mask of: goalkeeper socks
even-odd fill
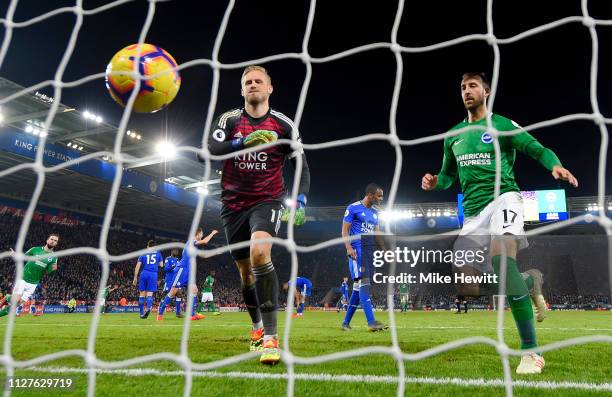
[[[277,335],[277,306],[279,290],[278,278],[272,262],[270,262],[261,266],[252,268],[256,278],[255,285],[262,319],[264,327],[264,335]]]
[[[169,305],[173,298],[168,294],[164,299],[160,305],[158,312],[158,315],[163,315],[166,309],[167,305]]]
[[[261,322],[261,313],[259,309],[259,306],[255,284],[249,285],[242,285],[242,291],[243,297],[247,311],[248,311],[254,326],[260,324],[256,329],[260,329],[263,325]]]
[[[298,305],[297,312],[299,314],[303,313],[304,309],[304,303],[301,303]]]
[[[349,300],[349,306],[348,306],[344,321],[343,323],[346,325],[349,325],[355,312],[359,306],[360,296],[359,286],[354,286],[351,296]]]
[[[139,304],[140,316],[142,317],[144,314],[144,309],[145,297],[139,297]]]
[[[147,309],[147,311],[151,311],[153,307],[153,298],[152,296],[148,296],[146,299]]]
[[[181,313],[181,309],[182,299],[180,298],[176,298],[175,301],[175,313],[176,315],[180,315]]]
[[[507,257],[506,288],[506,292],[508,303],[511,309],[517,328],[521,342],[521,349],[529,349],[537,346],[535,328],[533,318],[533,312],[532,305],[526,283],[518,269],[515,258]],[[499,255],[492,258],[492,264],[496,274],[499,274],[501,262],[501,256]]]
[[[521,274],[529,290],[531,290],[532,289],[534,284],[534,280],[532,275],[526,272],[521,273]]]
[[[371,302],[369,290],[370,290],[370,284],[362,284],[360,290],[359,295],[360,303],[365,314],[368,325],[375,321],[372,304]]]

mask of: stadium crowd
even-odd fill
[[[101,262],[93,255],[78,254],[59,258],[57,272],[44,277],[35,296],[37,300],[47,304],[64,302],[72,298],[90,304],[95,301],[101,275]],[[309,298],[308,304],[314,306],[334,306],[339,298],[339,284],[347,271],[344,247],[338,244],[312,253],[299,255],[299,275],[307,277],[313,282],[313,296]],[[239,275],[228,252],[208,259],[198,258],[197,283],[200,287],[211,269],[216,271],[216,283],[214,289],[215,300],[222,306],[242,306]],[[83,224],[76,226],[54,225],[38,221],[32,221],[23,250],[43,244],[50,232],[60,233],[59,250],[76,247],[94,247],[98,245],[101,230],[99,225]],[[132,285],[136,257],[128,260],[110,263],[110,269],[107,285],[118,288],[110,293],[107,302],[117,302],[124,297],[130,304],[138,300],[138,289]],[[148,240],[153,239],[159,244],[172,241],[156,237],[151,233],[136,233],[111,229],[107,241],[108,252],[113,255],[124,254],[144,248]],[[410,301],[417,307],[445,308],[451,306],[456,293],[451,285],[443,285],[431,290],[421,285],[410,290]],[[563,304],[584,307],[610,304],[610,297],[585,293],[564,293],[568,285],[560,285],[556,292],[547,284],[545,294],[551,304]],[[0,216],[0,253],[14,248],[22,218],[6,214]],[[14,281],[15,267],[11,258],[0,259],[0,289],[3,293],[10,292]],[[289,279],[291,262],[289,254],[284,248],[273,249],[273,262],[281,265],[277,267],[281,283]],[[387,286],[379,285],[373,290],[372,301],[376,308],[387,308]],[[162,295],[163,271],[159,272],[160,289],[154,297],[158,303]],[[212,240],[210,247],[221,246],[225,243],[222,237]],[[489,302],[486,296],[471,302],[485,305]],[[287,293],[281,295],[279,305],[285,306]],[[399,296],[396,291],[394,298],[394,306],[399,308]],[[163,258],[169,255],[169,251],[162,251]]]

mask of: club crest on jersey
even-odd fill
[[[223,142],[224,141],[226,136],[224,130],[220,129],[218,129],[213,132],[213,139],[214,139],[219,142]]]
[[[481,135],[481,141],[486,144],[489,144],[493,142],[493,137],[489,133],[485,132]]]

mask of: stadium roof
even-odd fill
[[[157,188],[140,190],[127,183],[122,183],[114,213],[114,218],[148,227],[183,233],[189,228],[194,212],[194,206],[181,202],[173,201],[160,194]],[[103,215],[106,209],[110,191],[111,182],[71,169],[64,169],[47,174],[40,202],[52,207],[98,215]],[[53,146],[81,154],[112,150],[118,127],[102,120],[96,120],[96,116],[61,103],[47,136],[47,147]],[[41,133],[45,119],[53,102],[47,95],[36,92],[22,95],[3,105],[0,111],[0,138],[14,134],[24,134],[34,139]],[[124,168],[124,174],[143,175],[153,184],[170,184],[184,191],[194,192],[201,182],[205,168],[192,157],[180,156],[172,161],[172,176],[166,173],[163,166],[164,160],[160,157],[155,161],[136,163]],[[0,196],[28,201],[32,194],[37,177],[29,168],[0,178]],[[456,215],[457,202],[445,203],[399,204],[393,209],[411,217],[443,217]],[[207,183],[208,193],[203,220],[206,226],[220,228],[219,211],[219,178],[216,169],[212,174],[218,176]],[[137,160],[154,154],[156,143],[143,137],[131,136],[122,140],[122,152],[126,158]],[[346,207],[311,207],[308,211],[308,219],[320,221],[338,221]],[[32,155],[25,156],[16,151],[0,150],[0,171],[32,160]],[[597,201],[595,197],[568,198],[568,212],[573,213],[587,212]],[[0,76],[0,98],[4,98],[25,88]],[[606,207],[612,206],[612,198],[606,197]],[[99,159],[110,163],[109,159]]]
[[[101,151],[112,151],[118,127],[98,118],[85,110],[81,111],[61,103],[51,127],[47,132],[47,145],[54,145],[67,151],[77,151],[80,155]],[[109,195],[111,183],[66,168],[52,173],[47,173],[41,202],[52,206],[99,215],[104,213]],[[116,218],[153,227],[162,227],[167,230],[183,231],[190,226],[194,208],[188,205],[182,205],[159,196],[132,189],[129,184],[121,187],[114,214]],[[36,139],[42,131],[45,119],[54,99],[38,92],[22,95],[3,105],[1,109],[1,134],[21,133]],[[124,170],[156,180],[158,184],[168,183],[187,191],[195,192],[201,182],[205,167],[192,157],[178,155],[172,162],[172,174],[168,175],[163,166],[165,161],[161,156],[155,161],[130,163]],[[0,195],[29,201],[37,178],[30,169],[10,174],[0,179]],[[136,160],[155,154],[156,143],[134,133],[134,137],[123,138],[121,153],[128,159]],[[32,158],[4,150],[0,152],[0,171],[22,163],[31,162]],[[209,207],[218,207],[220,190],[218,173],[215,169],[213,178],[207,183]],[[0,98],[4,98],[25,88],[0,76]]]

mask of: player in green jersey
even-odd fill
[[[12,295],[8,294],[0,298],[0,317],[6,316],[9,313],[10,309],[11,296]]]
[[[106,300],[111,292],[118,289],[119,288],[118,286],[112,287],[110,286],[112,285],[107,285],[104,289],[102,299],[100,303],[101,309],[101,313],[103,314],[105,313],[106,305]]]
[[[536,312],[541,318],[545,310],[545,303],[541,292],[542,274],[534,268],[524,275],[519,272],[516,262],[517,251],[527,245],[523,227],[523,211],[521,194],[515,180],[513,168],[517,151],[532,157],[549,170],[555,179],[567,181],[573,186],[578,186],[577,179],[564,167],[554,153],[540,144],[536,139],[511,120],[496,114],[491,114],[491,121],[494,128],[499,131],[520,130],[515,135],[498,136],[500,151],[501,173],[500,195],[494,200],[495,176],[494,137],[487,130],[487,98],[490,92],[489,82],[483,73],[464,73],[461,83],[461,94],[468,116],[450,130],[455,130],[470,126],[475,128],[445,139],[442,169],[437,175],[425,174],[422,179],[423,190],[448,189],[458,176],[464,196],[464,208],[465,220],[460,236],[492,234],[490,253],[493,270],[499,275],[504,250],[507,256],[506,294],[521,340],[521,350],[537,347],[532,304],[532,298],[536,306]],[[545,360],[537,353],[523,354],[516,372],[520,374],[532,374],[541,373]],[[533,289],[530,300],[529,286]]]
[[[59,241],[59,234],[53,233],[48,236],[45,246],[31,248],[24,254],[35,258],[26,262],[23,272],[23,278],[17,281],[13,289],[12,300],[18,306],[16,312],[19,317],[23,309],[23,303],[29,301],[41,280],[42,276],[46,273],[51,274],[57,270],[57,258],[51,256],[44,258],[39,257],[49,254],[53,252]],[[30,305],[30,313],[36,314],[35,303],[32,301]]]
[[[399,289],[401,308],[401,312],[407,312],[409,308],[409,293],[410,285],[407,283],[403,283],[399,285]]]
[[[212,288],[215,282],[215,271],[211,270],[209,275],[206,278],[202,287],[202,296],[200,306],[200,311],[202,311],[205,304],[207,307],[207,311],[212,313],[214,315],[219,315],[220,313],[217,309],[215,305],[212,290]]]

